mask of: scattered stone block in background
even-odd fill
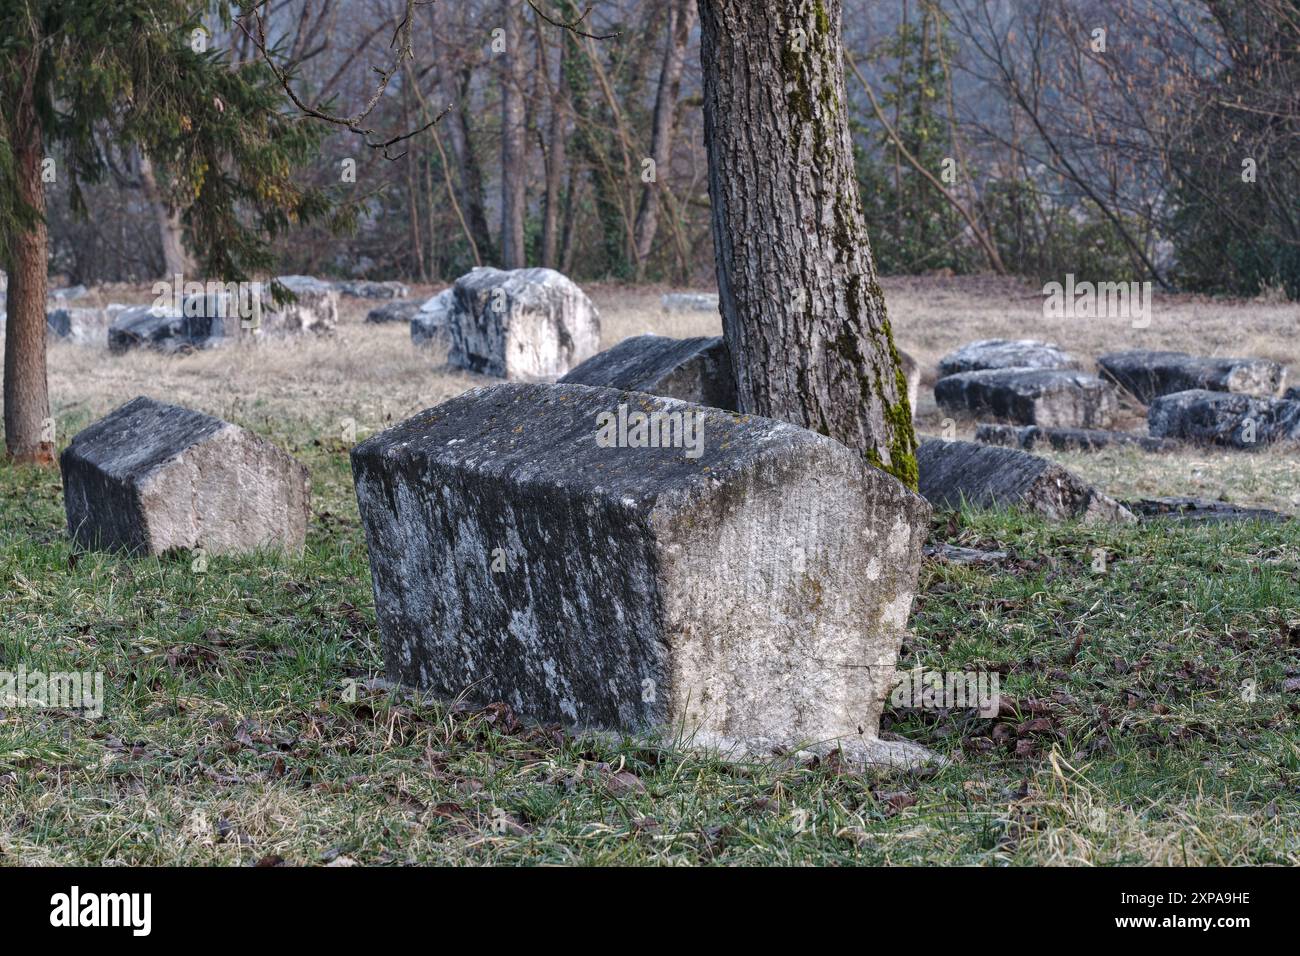
[[[396,299],[370,310],[365,317],[366,323],[380,324],[392,322],[400,322],[409,323],[417,316],[423,304],[420,300],[406,299]]]
[[[919,484],[922,495],[936,507],[958,509],[964,502],[979,508],[1023,508],[1055,520],[1078,519],[1086,523],[1107,521],[1132,522],[1134,516],[1115,500],[1097,490],[1069,471],[1043,458],[1015,449],[966,442],[931,439],[923,442],[918,451]]]
[[[526,718],[585,728],[684,732],[687,742],[754,753],[811,744],[872,760],[916,759],[914,749],[875,738],[914,592],[929,509],[918,496],[841,444],[788,424],[612,389],[570,385],[508,384],[468,391],[354,447],[352,459],[358,501],[369,548],[378,620],[388,677],[453,698],[465,692],[475,701],[504,701]],[[701,416],[702,453],[694,458],[678,447],[603,447],[596,439],[603,418],[622,406],[653,416]]]
[[[69,534],[82,547],[155,555],[174,549],[203,549],[210,554],[241,553],[267,547],[297,554],[303,550],[309,513],[308,469],[279,448],[252,432],[197,411],[138,397],[78,433],[60,457]]]
[[[334,283],[334,286],[340,294],[358,298],[377,299],[406,299],[410,294],[409,286],[397,281],[345,280]]]
[[[244,331],[240,308],[251,311],[256,303],[240,303],[226,291],[215,291],[184,296],[180,313],[161,306],[134,306],[110,305],[105,311],[108,322],[106,338],[110,352],[119,353],[142,347],[170,354],[184,354],[237,341]]]
[[[195,323],[181,314],[152,306],[109,306],[107,312],[111,320],[107,330],[107,343],[110,352],[121,353],[137,348],[148,348],[167,353],[186,353],[206,346],[208,337],[204,328],[195,329]]]
[[[942,410],[950,414],[999,419],[1019,424],[1058,427],[1104,428],[1110,424],[1118,406],[1113,386],[1091,374],[1059,369],[1009,368],[983,370],[953,374],[939,380],[935,386],[936,401]]]
[[[1141,402],[1148,405],[1157,397],[1184,391],[1199,389],[1267,397],[1277,395],[1285,381],[1286,369],[1281,364],[1263,359],[1199,357],[1172,351],[1131,350],[1103,355],[1096,360],[1102,373],[1130,392]]]
[[[990,339],[971,342],[940,359],[938,369],[940,378],[961,373],[991,369],[1023,368],[1050,369],[1079,369],[1079,363],[1075,358],[1056,345],[1030,339],[1016,340]]]
[[[575,283],[552,269],[537,268],[506,271],[490,268],[477,268],[456,280],[449,325],[450,335],[449,364],[472,371],[516,381],[553,381],[599,351],[600,321],[593,303]]]
[[[1148,428],[1152,436],[1250,450],[1281,441],[1300,441],[1300,402],[1234,393],[1196,389],[1155,397],[1148,409]]]
[[[715,293],[678,293],[664,293],[661,298],[661,305],[664,311],[673,312],[698,311],[715,313],[719,311],[719,296]]]
[[[1116,446],[1135,446],[1149,452],[1160,452],[1176,450],[1181,446],[1179,442],[1127,432],[1088,429],[1009,425],[984,423],[977,426],[974,440],[983,444],[1020,448],[1029,452],[1041,447],[1049,447],[1059,451],[1091,451]]]
[[[1165,519],[1189,523],[1220,523],[1255,520],[1269,522],[1291,520],[1292,516],[1265,509],[1242,507],[1220,501],[1187,497],[1162,497],[1124,502],[1130,510],[1143,519]]]
[[[277,277],[276,281],[296,295],[296,301],[277,305],[273,302],[270,282],[263,286],[260,321],[255,327],[246,330],[254,335],[275,336],[293,335],[308,332],[331,335],[337,326],[339,293],[328,283],[310,276],[290,275]]]
[[[563,383],[608,387],[643,392],[716,408],[733,410],[737,408],[736,389],[725,341],[722,337],[702,337],[682,339],[653,335],[642,335],[627,339],[583,362],[559,380]]]
[[[107,345],[109,318],[107,311],[102,309],[70,306],[61,306],[47,311],[47,324],[51,332],[59,338],[83,345]]]
[[[454,288],[449,288],[425,301],[410,322],[410,331],[413,344],[420,347],[436,345],[449,346],[451,313],[454,303]]]

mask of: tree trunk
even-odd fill
[[[470,98],[473,70],[467,66],[461,71],[458,81],[457,108],[455,112],[459,143],[458,157],[465,215],[479,256],[482,260],[490,262],[495,260],[494,245],[489,228],[485,209],[483,179],[470,118]]]
[[[651,156],[655,164],[656,178],[666,174],[670,160],[677,113],[676,106],[679,95],[687,42],[695,21],[694,0],[673,0],[668,16],[667,39],[655,102],[652,125]],[[634,228],[638,278],[644,278],[646,262],[652,249],[657,228],[660,196],[657,182],[644,182]]]
[[[743,411],[784,420],[839,440],[910,486],[916,486],[915,440],[906,390],[873,261],[856,182],[843,76],[840,0],[700,0],[705,132],[720,308]]]
[[[45,219],[45,194],[42,180],[43,136],[40,117],[34,108],[32,93],[34,67],[22,87],[23,93],[15,107],[9,131],[12,136],[18,199],[35,217],[30,224],[16,228],[11,248],[4,369],[4,418],[7,453],[14,461],[47,465],[54,463],[54,445],[46,424],[50,414],[46,368],[46,316],[48,237]]]
[[[159,186],[150,160],[142,151],[139,158],[140,175],[146,197],[155,212],[164,260],[165,275],[169,278],[178,274],[190,279],[194,278],[194,263],[183,245],[183,229],[180,213],[170,207]]]
[[[501,186],[502,190],[502,206],[501,251],[502,269],[517,269],[526,266],[526,254],[524,244],[525,190],[525,132],[524,109],[518,64],[522,55],[522,31],[513,0],[502,0],[501,7],[504,23],[505,52],[501,54],[502,150]]]
[[[559,66],[556,91],[550,98],[550,119],[547,141],[545,196],[543,214],[541,264],[548,268],[557,268],[559,263],[560,199],[566,162],[566,95],[567,89],[565,55],[566,46],[562,37],[557,52]],[[539,50],[542,70],[547,69],[546,55],[539,36]]]

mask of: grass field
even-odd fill
[[[888,710],[885,729],[950,758],[942,769],[864,773],[830,759],[732,765],[663,745],[574,738],[557,728],[522,727],[506,707],[458,708],[411,699],[383,688],[368,570],[342,431],[348,418],[361,436],[481,381],[411,349],[405,328],[364,327],[353,302],[335,339],[169,358],[54,346],[49,374],[61,440],[136,393],[195,406],[257,429],[310,466],[314,513],[305,557],[209,558],[203,570],[187,554],[142,561],[70,549],[57,474],[0,465],[0,670],[103,671],[107,711],[98,721],[60,711],[0,707],[0,862],[209,864],[596,863],[820,863],[1213,864],[1300,863],[1300,522],[1209,527],[1053,525],[1014,514],[936,514],[933,539],[1009,552],[1006,561],[976,567],[926,561],[902,666],[999,672],[1004,706],[995,720],[964,712]],[[1083,353],[1141,345],[1262,354],[1300,365],[1296,307],[1182,301],[1133,344],[1125,330],[1045,329],[1032,295],[989,280],[907,280],[886,285],[899,342],[924,364],[965,339],[1008,334],[1052,338]],[[1191,493],[1290,510],[1300,507],[1300,468],[1287,453],[1143,455],[1132,451],[1061,457],[1114,495]],[[715,316],[661,316],[652,293],[597,287],[607,344],[643,331],[701,335],[716,330]],[[935,426],[933,402],[921,402],[921,426]],[[1104,573],[1093,569],[1096,548],[1107,552]]]

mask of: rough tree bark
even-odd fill
[[[30,223],[16,230],[11,246],[4,367],[4,418],[7,454],[15,461],[51,466],[54,461],[54,447],[46,428],[49,406],[46,366],[46,320],[48,237],[45,219],[45,194],[42,180],[43,134],[41,119],[34,105],[35,66],[33,62],[21,84],[8,127],[14,152],[19,200],[36,216]]]
[[[559,268],[560,201],[566,163],[567,90],[565,52],[566,45],[562,37],[557,45],[558,75],[556,85],[550,96],[550,113],[546,149],[545,195],[543,210],[541,264],[548,268]],[[549,69],[548,57],[539,24],[538,43],[540,68],[544,71]]]
[[[915,441],[905,383],[877,279],[855,177],[844,86],[841,29],[842,0],[699,0],[705,131],[721,314],[737,380],[741,410],[791,422],[841,441],[912,487],[916,485]]]
[[[158,184],[151,162],[142,152],[139,159],[140,175],[145,194],[155,213],[164,258],[165,274],[168,278],[178,274],[193,279],[194,264],[183,244],[183,229],[180,213],[170,207]]]
[[[502,139],[502,168],[501,172],[502,206],[501,250],[502,268],[509,269],[523,268],[527,263],[524,243],[525,193],[525,123],[519,64],[523,55],[521,23],[515,11],[516,3],[511,0],[502,0],[501,7],[504,24],[505,51],[501,55]]]
[[[484,198],[483,176],[478,157],[476,142],[470,118],[472,107],[470,96],[473,71],[469,66],[462,69],[457,79],[457,108],[453,113],[457,121],[457,140],[454,144],[460,169],[460,181],[462,185],[462,201],[469,229],[472,233],[479,257],[488,262],[495,260],[495,247],[488,224]]]
[[[661,168],[665,173],[670,160],[686,47],[696,19],[694,0],[672,0],[668,13],[667,38],[657,91],[652,122],[651,155],[655,164],[657,180]],[[643,184],[634,229],[638,278],[644,278],[646,262],[652,249],[657,228],[660,197],[656,182],[647,182]]]

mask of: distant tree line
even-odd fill
[[[1247,295],[1271,292],[1300,298],[1300,0],[847,0],[844,15],[847,104],[864,210],[878,266],[885,273],[996,271],[1042,278],[1151,279],[1164,287]],[[576,277],[699,283],[714,276],[697,0],[607,0],[588,8],[573,0],[416,2],[410,26],[411,55],[390,78],[366,123],[383,132],[421,131],[385,150],[372,149],[348,128],[327,129],[318,157],[294,174],[301,185],[333,196],[335,214],[295,228],[275,241],[280,270],[442,281],[479,264],[552,266]],[[54,270],[82,282],[150,278],[185,265],[192,219],[184,194],[128,145],[104,135],[103,174],[96,184],[55,182],[48,205]],[[255,5],[265,17],[268,54],[304,101],[349,114],[375,93],[375,65],[390,62],[407,0],[283,0]],[[254,37],[233,24],[212,23],[212,43],[234,67],[262,57]],[[74,216],[72,198],[85,202],[91,216]]]

